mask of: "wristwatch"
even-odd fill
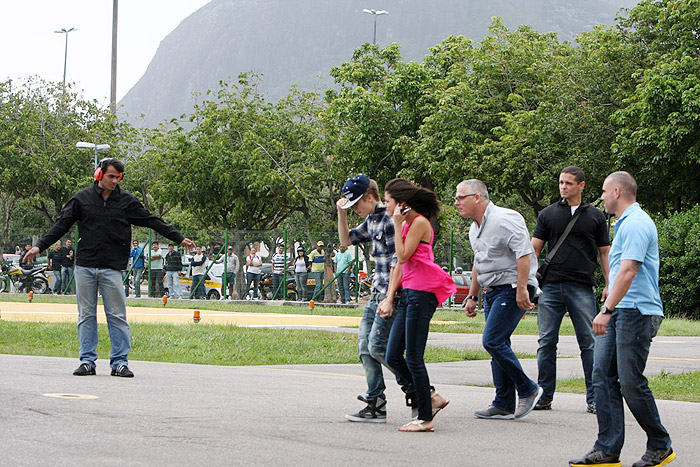
[[[468,300],[471,300],[478,301],[478,296],[474,295],[469,295],[464,299]]]
[[[600,309],[600,313],[603,314],[611,314],[612,312],[613,311],[609,309],[604,305],[602,305]]]

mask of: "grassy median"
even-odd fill
[[[131,323],[132,342],[131,359],[149,361],[237,366],[248,365],[319,364],[353,364],[358,363],[356,334],[306,330],[245,328],[227,325],[186,324],[188,325]],[[76,358],[78,350],[75,323],[44,323],[4,321],[0,323],[0,354],[51,356]],[[428,347],[426,353],[426,362],[443,362],[488,359],[488,354],[482,350],[460,350],[444,348]],[[100,324],[99,329],[98,353],[102,359],[108,359],[110,347],[106,325]]]
[[[662,399],[693,402],[700,402],[700,371],[690,372],[679,374],[671,374],[663,371],[660,375],[652,376],[648,377],[650,387],[653,392],[656,399]],[[585,381],[582,379],[570,379],[557,381],[556,391],[586,394]]]
[[[357,308],[316,306],[312,312],[307,304],[303,305],[270,305],[259,303],[235,303],[223,301],[195,300],[172,300],[167,303],[167,308],[175,308],[250,313],[309,314],[333,316],[361,316],[363,311],[362,305]],[[474,318],[467,318],[463,310],[454,307],[453,309],[437,309],[432,321],[447,321],[447,324],[431,324],[431,332],[466,333],[480,334],[483,330],[484,324],[484,314],[480,313]],[[700,336],[700,321],[696,321],[677,318],[667,318],[663,322],[659,332],[660,336]],[[524,335],[538,335],[537,314],[527,314],[516,329],[515,334]],[[75,303],[75,296],[56,296],[47,294],[37,296],[32,300],[36,303]],[[139,307],[162,307],[161,299],[138,299],[130,298],[126,300],[128,306]],[[27,302],[27,296],[23,294],[0,294],[0,301]],[[565,317],[562,322],[560,335],[575,335],[572,323],[569,318]]]

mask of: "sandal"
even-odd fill
[[[441,395],[435,391],[434,390],[431,396],[432,413],[433,417],[439,412],[446,407],[450,402],[450,400]],[[439,405],[438,406],[434,405],[435,399],[437,397],[443,398],[443,402]]]
[[[398,430],[404,432],[434,432],[434,428],[425,426],[424,423],[429,423],[422,420],[417,419],[410,422],[404,425],[399,427]]]

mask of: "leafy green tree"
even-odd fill
[[[95,102],[89,102],[81,99],[68,87],[33,78],[19,83],[9,80],[0,84],[0,190],[5,200],[21,199],[44,216],[47,223],[51,223],[62,206],[74,192],[91,182],[93,168],[93,152],[80,150],[75,147],[76,141],[93,141],[110,144],[113,148],[109,154],[116,157],[120,155],[119,143],[125,138],[129,128],[127,124],[117,122],[114,116]],[[8,228],[11,216],[4,215],[3,230]]]
[[[641,186],[640,199],[653,210],[664,212],[669,208],[677,211],[700,202],[700,186],[687,184],[687,180],[697,180],[700,175],[700,37],[696,29],[700,18],[700,2],[696,0],[668,0],[654,1],[644,0],[629,12],[629,17],[621,20],[621,26],[629,42],[645,53],[645,61],[637,74],[638,80],[636,88],[624,101],[624,107],[613,116],[615,122],[621,127],[613,148],[618,164],[636,175]]]

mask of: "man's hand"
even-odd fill
[[[611,316],[612,315],[608,314],[598,313],[596,317],[594,318],[593,323],[593,331],[596,336],[603,335],[607,333],[606,328],[610,320]]]
[[[347,210],[343,209],[343,205],[344,207],[348,202],[347,198],[341,198],[336,202],[336,206],[339,212],[340,211],[345,211]]]
[[[601,303],[604,303],[608,297],[609,293],[608,288],[608,286],[606,285],[602,293],[601,299]]]
[[[518,287],[516,290],[516,301],[520,309],[525,311],[533,309],[536,305],[530,301],[528,291],[526,287]]]
[[[393,314],[393,298],[387,297],[381,301],[378,307],[377,311],[382,318],[390,318]]]
[[[188,238],[184,238],[180,245],[183,245],[187,247],[186,253],[188,250],[190,251],[196,247],[195,243],[191,240]]]
[[[477,301],[473,299],[469,299],[466,301],[465,308],[465,313],[467,317],[475,317],[477,314],[476,310],[477,306]]]
[[[40,252],[39,248],[35,246],[30,249],[25,255],[22,262],[25,263],[32,263],[36,255],[38,255]]]

